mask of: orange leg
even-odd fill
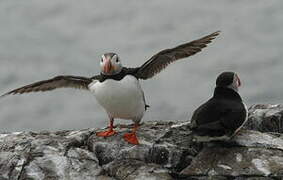
[[[138,138],[137,140],[136,132],[138,128],[138,124],[136,122],[134,126],[134,127],[131,133],[128,133],[124,134],[123,138],[125,138],[123,139],[131,144],[133,144],[138,145],[139,143]]]
[[[108,130],[106,131],[101,132],[97,132],[96,135],[102,137],[106,137],[111,136],[117,133],[117,132],[113,130],[113,125],[114,119],[112,118],[110,118],[110,125]]]

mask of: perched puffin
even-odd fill
[[[136,134],[139,124],[148,106],[145,101],[144,93],[140,85],[139,80],[140,79],[146,80],[158,73],[171,63],[175,61],[195,54],[199,52],[204,48],[217,36],[219,35],[219,31],[188,43],[183,44],[171,49],[166,49],[161,51],[154,55],[140,67],[132,68],[123,67],[120,59],[118,55],[114,53],[104,53],[100,61],[101,73],[93,77],[67,76],[64,75],[55,77],[51,79],[41,81],[30,84],[11,91],[1,96],[5,96],[11,94],[20,94],[32,92],[53,90],[57,88],[75,88],[88,90],[94,93],[95,96],[100,105],[106,110],[110,121],[110,125],[108,130],[103,132],[98,132],[97,136],[107,137],[115,134],[113,127],[114,118],[118,118],[130,120],[134,121],[134,127],[131,133],[127,133],[124,135],[124,139],[131,144],[139,144]]]
[[[223,141],[228,140],[240,129],[247,119],[248,115],[247,114],[248,112],[246,106],[243,102],[238,92],[238,88],[242,85],[239,76],[234,72],[222,72],[217,78],[216,82],[216,86],[213,97],[194,111],[191,121],[192,130],[196,141],[200,142],[219,141]]]

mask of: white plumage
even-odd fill
[[[108,79],[102,82],[97,81],[89,85],[89,89],[93,92],[96,98],[99,103],[107,112],[110,117],[115,118],[127,119],[132,120],[136,122],[140,121],[145,111],[145,106],[144,95],[138,80],[134,76],[128,75],[123,78],[123,79],[119,81]]]

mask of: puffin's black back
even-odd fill
[[[225,134],[231,134],[243,124],[246,119],[246,110],[241,98],[239,94],[233,90],[228,88],[216,87],[214,92],[214,96],[209,100],[198,108],[194,113],[192,117],[193,129],[199,135],[204,136],[202,135],[213,136],[221,136]]]

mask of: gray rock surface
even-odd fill
[[[100,130],[93,129],[52,132],[28,132],[6,133],[0,134],[0,180],[37,179],[35,180],[46,179],[50,180],[53,179],[75,180],[82,179],[86,180],[91,179],[172,179],[171,173],[179,171],[189,165],[193,158],[200,151],[200,146],[191,142],[190,135],[190,131],[187,126],[183,125],[177,126],[172,122],[147,122],[141,126],[139,133],[140,145],[137,146],[129,144],[122,139],[123,134],[131,130],[129,126],[117,126],[118,135],[106,138],[96,136],[95,132]]]
[[[188,122],[146,122],[140,128],[138,134],[141,144],[137,146],[126,143],[122,138],[123,134],[130,131],[131,127],[127,126],[117,125],[116,129],[118,134],[109,138],[97,137],[94,133],[101,130],[95,129],[75,130],[52,132],[26,132],[4,133],[0,134],[0,180],[54,180],[58,179],[69,180],[88,180],[92,179],[105,180],[164,179],[251,179],[280,179],[283,175],[283,135],[280,134],[280,126],[275,126],[281,123],[282,117],[277,115],[272,118],[272,122],[275,121],[273,128],[272,133],[264,133],[259,122],[267,122],[270,118],[270,114],[282,114],[282,106],[267,106],[260,105],[251,107],[249,123],[246,128],[254,130],[241,130],[231,141],[224,143],[214,143],[202,144],[194,142],[190,131]]]
[[[246,124],[245,123],[245,128],[248,129],[256,130],[262,132],[268,132],[283,133],[283,105],[277,104],[278,105],[262,104],[258,104],[251,106],[249,109],[249,118]]]
[[[283,136],[279,137],[255,131],[251,131],[243,130],[233,139],[228,143],[215,143],[205,147],[201,151],[188,167],[184,169],[181,173],[187,176],[210,177],[216,177],[226,179],[240,177],[251,177],[274,178],[283,177],[283,140]]]

